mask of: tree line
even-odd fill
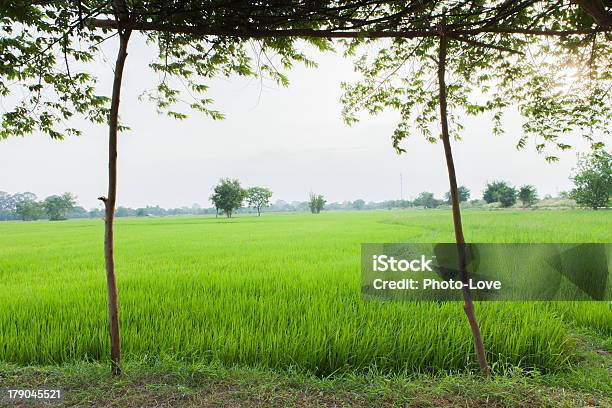
[[[37,220],[43,218],[53,221],[64,220],[68,218],[76,218],[82,211],[87,212],[81,207],[76,207],[76,196],[68,192],[58,195],[52,195],[42,200],[38,200],[36,194],[29,192],[11,194],[0,191],[0,220],[14,220],[19,219],[26,221]]]
[[[578,206],[589,208],[594,210],[611,206],[610,198],[612,194],[612,155],[603,150],[597,150],[592,153],[578,156],[578,163],[569,179],[574,183],[574,187],[568,192],[560,192],[560,198],[574,200]],[[503,180],[487,182],[482,198],[482,202],[478,200],[472,200],[471,205],[490,204],[498,203],[500,207],[506,208],[514,206],[519,200],[523,207],[530,207],[540,200],[535,186],[528,184],[516,187]],[[442,205],[451,205],[451,193],[447,192],[443,199],[437,199],[432,192],[421,192],[413,201],[403,200],[398,203],[389,203],[399,207],[413,207],[436,208]],[[470,190],[463,185],[457,188],[459,202],[467,202],[470,197]],[[545,199],[553,198],[547,195]]]
[[[414,200],[388,200],[379,202],[360,200],[328,203],[322,194],[310,193],[308,201],[297,201],[287,202],[282,200],[270,201],[273,194],[269,188],[258,186],[243,189],[238,179],[223,178],[213,189],[213,193],[209,198],[214,207],[206,208],[194,203],[191,207],[163,208],[158,205],[133,208],[118,205],[115,211],[115,217],[132,217],[223,214],[229,217],[236,213],[245,213],[256,212],[259,216],[263,211],[272,212],[308,212],[318,214],[324,209],[331,211],[346,210],[364,210],[408,208],[414,207],[431,209],[451,205],[451,192],[446,192],[443,198],[436,198],[433,192],[422,191]],[[76,196],[68,192],[58,195],[52,195],[39,201],[35,193],[27,192],[11,194],[0,190],[0,221],[16,220],[31,221],[41,219],[56,221],[72,218],[104,218],[104,211],[96,208],[88,210],[76,204]],[[558,198],[574,200],[578,206],[595,209],[610,207],[612,194],[612,156],[603,150],[589,155],[580,155],[576,169],[570,177],[575,187],[568,192],[561,192]],[[522,207],[528,208],[540,201],[536,187],[528,184],[516,187],[503,180],[487,182],[482,199],[471,199],[471,191],[465,186],[458,186],[459,203],[468,203],[474,207],[497,204],[501,208],[513,207],[519,202]],[[543,198],[550,199],[551,195]]]

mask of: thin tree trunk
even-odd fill
[[[114,258],[114,222],[117,185],[117,147],[118,117],[122,79],[125,62],[127,55],[127,48],[131,30],[119,31],[120,43],[116,61],[109,119],[108,191],[107,196],[98,198],[105,204],[105,227],[104,250],[107,281],[109,325],[111,348],[111,370],[114,375],[120,375],[120,333],[118,313],[118,294],[116,282]]]
[[[464,285],[463,289],[464,309],[468,319],[473,337],[475,349],[480,368],[484,374],[488,374],[489,370],[484,347],[480,331],[475,314],[474,306],[469,289],[466,285],[468,281],[466,262],[466,247],[463,232],[456,176],[449,135],[447,113],[447,90],[445,80],[447,45],[447,37],[441,34],[439,48],[438,71],[440,116],[442,133],[442,139],[446,160],[449,180],[455,236],[457,247],[460,277]]]

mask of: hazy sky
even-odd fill
[[[132,130],[119,136],[118,204],[133,207],[158,204],[164,207],[191,206],[194,202],[208,207],[211,188],[222,177],[239,178],[244,186],[262,185],[270,187],[274,193],[273,200],[306,200],[311,190],[325,195],[328,201],[354,200],[358,198],[377,201],[400,198],[400,173],[403,179],[403,198],[412,198],[425,189],[440,195],[448,190],[442,143],[430,144],[417,135],[403,143],[408,153],[398,156],[392,148],[390,138],[396,122],[396,115],[390,112],[373,118],[364,114],[360,123],[349,127],[341,120],[340,81],[357,78],[352,69],[351,61],[338,54],[318,54],[319,69],[309,69],[298,66],[290,72],[291,85],[286,88],[252,79],[215,80],[210,83],[210,94],[215,100],[215,107],[227,115],[225,120],[215,122],[195,112],[184,122],[157,115],[152,105],[138,100],[138,95],[155,84],[157,77],[146,68],[152,51],[136,36],[131,43],[124,80],[121,110],[121,118]],[[66,191],[76,193],[80,204],[88,208],[100,206],[95,197],[106,194],[107,178],[107,127],[82,122],[83,136],[55,142],[42,134],[0,141],[0,191],[15,192],[31,191],[41,197]],[[568,176],[576,160],[576,151],[586,150],[588,145],[576,138],[574,151],[560,154],[561,162],[550,164],[530,146],[519,152],[514,147],[521,133],[519,115],[509,114],[506,118],[506,134],[498,137],[491,135],[491,122],[483,117],[466,119],[463,141],[453,143],[459,183],[470,187],[473,197],[479,198],[486,180],[505,179],[514,184],[535,184],[542,195],[569,189],[571,185]],[[109,95],[116,39],[112,39],[102,59],[92,66],[99,78],[101,88]]]

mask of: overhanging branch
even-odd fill
[[[136,31],[149,31],[186,34],[197,36],[224,36],[240,38],[299,37],[332,38],[411,38],[434,37],[440,35],[435,27],[428,29],[404,30],[346,30],[342,31],[330,29],[284,29],[268,30],[262,29],[240,30],[228,28],[213,28],[206,26],[197,26],[179,25],[148,22],[118,22],[113,20],[95,19],[89,19],[87,24],[91,27],[110,29],[130,29]],[[523,34],[528,35],[559,36],[591,34],[601,32],[612,32],[612,27],[602,27],[591,29],[565,30],[548,30],[520,29],[497,27],[490,27],[481,29],[454,30],[446,32],[450,36],[461,36],[491,33]]]
[[[600,0],[572,0],[572,2],[577,4],[597,22],[600,26],[604,26],[609,28],[612,27],[612,13],[605,8],[603,2]]]

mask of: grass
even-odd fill
[[[242,216],[230,220],[205,218],[119,219],[116,228],[116,253],[124,359],[155,364],[160,361],[303,371],[316,376],[436,372],[475,367],[471,337],[459,302],[363,302],[359,294],[360,242],[453,242],[451,215],[448,211],[368,212]],[[102,252],[102,220],[0,224],[0,304],[0,361],[22,365],[68,363],[86,361],[105,363],[107,352],[106,294]],[[595,333],[609,343],[612,332],[612,315],[610,303],[545,303],[493,302],[476,305],[489,359],[499,373],[513,366],[545,373],[568,370],[580,360],[580,344],[572,333],[580,329]],[[464,222],[468,242],[610,242],[612,212],[562,211],[465,211]]]
[[[204,363],[188,363],[173,361],[144,362],[133,360],[125,363],[122,377],[111,377],[107,366],[99,363],[67,363],[61,366],[25,367],[0,363],[0,388],[51,389],[62,388],[64,399],[49,404],[59,406],[141,407],[146,406],[189,406],[206,407],[221,406],[286,407],[290,406],[345,407],[384,407],[403,406],[426,407],[531,407],[535,406],[592,407],[612,407],[612,381],[610,377],[612,359],[597,337],[581,334],[579,339],[583,346],[581,359],[569,371],[549,374],[512,368],[499,375],[486,378],[469,372],[429,374],[409,373],[394,374],[364,373],[347,373],[329,378],[319,378],[308,372],[294,370],[272,370],[260,367],[243,367]],[[24,406],[32,406],[24,401],[19,401]],[[6,406],[16,406],[14,400]]]

